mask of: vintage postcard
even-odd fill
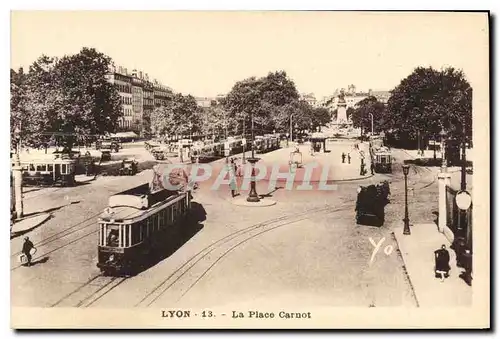
[[[11,16],[10,124],[11,200],[10,246],[11,322],[12,328],[134,328],[157,329],[198,328],[357,329],[380,328],[490,328],[490,161],[489,12],[381,12],[275,11],[271,12],[79,11],[12,11]]]

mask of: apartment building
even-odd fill
[[[119,92],[123,115],[119,121],[119,128],[125,131],[133,131],[140,135],[144,134],[144,129],[149,127],[149,120],[155,106],[164,105],[173,93],[172,89],[162,84],[156,80],[150,82],[149,75],[141,71],[133,70],[130,73],[126,68],[119,66],[120,67],[111,66],[107,75],[107,80],[111,83],[115,85]]]

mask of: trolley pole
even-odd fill
[[[17,151],[15,155],[14,161],[14,165],[12,169],[13,173],[14,185],[15,211],[15,215],[16,219],[23,218],[23,211],[22,188],[22,167],[20,163],[21,141],[21,128],[15,130],[18,135],[18,140]]]
[[[243,156],[242,161],[244,165],[246,162],[246,152],[247,146],[246,141],[244,146],[243,144]],[[246,124],[246,114],[244,114],[243,123],[243,138],[247,139],[246,138],[246,128],[245,130]]]

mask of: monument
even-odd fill
[[[339,125],[348,124],[347,113],[347,104],[345,100],[345,94],[343,89],[342,88],[338,97],[337,110],[337,117],[336,124]]]

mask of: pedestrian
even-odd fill
[[[239,195],[237,192],[237,184],[233,165],[234,163],[233,159],[232,158],[230,162],[228,158],[226,158],[226,170],[229,176],[229,184],[231,192],[231,196],[234,198],[235,196]]]
[[[345,163],[345,160],[346,156],[344,152],[343,152],[341,156],[342,158],[342,163]]]
[[[31,263],[32,257],[31,252],[34,247],[33,243],[29,240],[29,237],[25,237],[22,249],[22,253],[26,256],[27,260],[26,266],[30,266],[33,264]]]
[[[373,163],[372,161],[370,165],[371,175],[374,175],[374,171],[375,167]]]
[[[445,245],[443,244],[440,249],[439,249],[434,252],[435,254],[435,274],[436,278],[441,278],[441,282],[443,282],[445,278],[449,277],[450,265],[449,266],[450,257],[449,253],[447,250]]]
[[[351,162],[351,158],[350,153],[347,154],[348,164],[352,163]]]
[[[362,177],[365,173],[365,166],[363,162],[362,162],[360,166],[360,174]]]

